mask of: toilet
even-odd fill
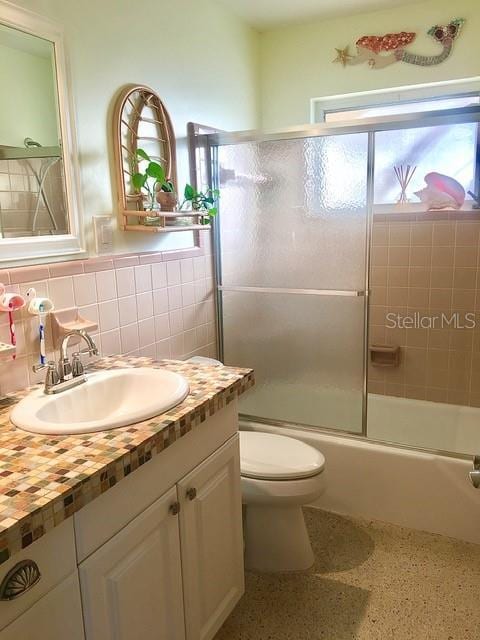
[[[315,561],[301,506],[311,503],[323,493],[324,487],[323,472],[326,460],[318,450],[294,438],[264,432],[240,431],[240,448],[242,499],[245,507],[245,565],[247,569],[262,572],[297,571],[308,569]]]

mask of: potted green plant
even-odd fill
[[[187,225],[191,223],[187,216],[182,217],[181,213],[197,212],[200,224],[208,225],[217,214],[216,200],[219,196],[219,190],[208,187],[203,191],[199,191],[189,184],[185,186],[183,203],[176,209],[178,203],[175,190],[175,186],[171,179],[166,177],[165,169],[157,162],[153,161],[149,155],[142,149],[136,149],[137,162],[144,161],[148,163],[143,173],[138,171],[132,174],[132,183],[135,189],[144,196],[144,210],[154,212],[152,216],[147,216],[143,219],[146,225],[152,225],[159,224],[161,220],[160,210],[169,212],[177,210],[179,214],[178,219],[171,221],[175,225]]]
[[[173,211],[176,204],[176,199],[173,182],[167,178],[163,167],[157,162],[153,161],[150,157],[144,150],[140,148],[136,150],[136,155],[138,160],[148,162],[144,172],[138,172],[132,174],[132,184],[136,190],[144,195],[144,210],[157,212],[161,208],[162,210]]]
[[[178,203],[174,185],[171,180],[166,180],[157,191],[156,198],[157,201],[160,205],[162,211],[167,211],[171,212],[174,211]]]
[[[191,210],[200,213],[200,223],[205,225],[210,224],[212,220],[218,213],[218,209],[216,205],[216,201],[220,194],[219,189],[213,189],[208,187],[205,191],[197,191],[191,184],[186,184],[184,191],[184,199],[180,207],[180,211],[185,210],[185,206],[189,206]]]

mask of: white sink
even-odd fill
[[[10,418],[13,424],[22,429],[33,433],[58,435],[71,434],[81,434],[117,428],[146,420],[163,413],[183,401],[189,393],[189,384],[183,376],[163,369],[143,368],[130,369],[118,369],[87,374],[85,383],[54,395],[46,395],[42,389],[35,390],[17,404],[11,413]]]

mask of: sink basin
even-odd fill
[[[188,381],[180,375],[164,369],[142,368],[118,369],[87,374],[85,383],[54,395],[46,395],[42,389],[35,390],[17,404],[9,417],[15,426],[32,433],[58,435],[71,434],[81,434],[113,429],[143,421],[163,413],[183,401],[189,393]]]

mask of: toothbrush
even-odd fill
[[[44,305],[40,303],[39,308],[39,332],[40,354],[40,364],[45,365],[46,363],[45,336],[44,315],[43,316],[44,309]]]
[[[9,305],[9,320],[10,338],[12,346],[16,346],[16,341],[15,326],[13,318],[13,305],[11,302]],[[15,360],[16,358],[16,353],[12,354],[12,359]]]

